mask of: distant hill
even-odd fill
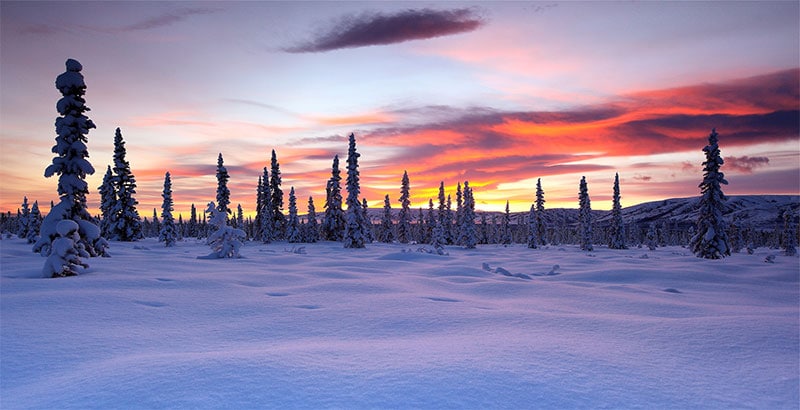
[[[728,196],[727,209],[724,214],[727,221],[761,230],[773,230],[779,223],[782,227],[783,222],[778,218],[788,209],[796,218],[800,213],[800,195],[744,195],[742,196]],[[698,215],[699,196],[686,198],[676,198],[644,203],[624,208],[622,212],[624,221],[628,225],[634,224],[644,226],[654,223],[660,225],[666,222],[671,226],[686,227],[695,225]],[[577,224],[579,210],[567,208],[546,208],[544,218],[551,226],[567,226]],[[612,211],[593,210],[595,225],[599,227],[610,224]],[[512,224],[526,223],[528,212],[516,212],[512,214]],[[369,215],[375,224],[380,220],[383,210],[379,208],[369,208]],[[503,213],[497,212],[478,212],[478,219],[484,213],[490,221],[493,216],[498,217]],[[413,220],[417,219],[418,209],[412,209]],[[393,208],[393,217],[397,217],[398,208]],[[427,215],[427,208],[423,211]]]

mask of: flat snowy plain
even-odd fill
[[[447,247],[448,256],[419,253],[416,246],[373,244],[352,251],[332,242],[304,245],[266,245],[248,243],[238,260],[197,260],[210,249],[192,240],[169,249],[151,239],[133,243],[111,243],[112,258],[90,258],[91,267],[82,277],[41,279],[44,260],[20,239],[0,240],[0,408],[33,408],[689,408],[799,408],[800,336],[800,259],[761,247],[754,255],[736,254],[723,260],[703,260],[678,247],[583,252],[571,245],[532,250],[523,246],[480,246],[474,250]],[[774,265],[763,261],[769,254],[777,254]],[[531,280],[502,273],[529,275]]]

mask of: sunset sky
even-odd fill
[[[610,209],[614,172],[619,172],[624,206],[665,198],[696,196],[702,175],[703,147],[712,128],[718,129],[727,180],[726,194],[799,194],[800,185],[800,2],[337,2],[2,2],[0,9],[0,210],[16,212],[25,194],[48,210],[50,200],[57,200],[57,178],[44,178],[43,171],[51,162],[58,93],[53,84],[68,57],[83,63],[90,117],[98,127],[88,134],[90,160],[98,172],[89,177],[89,206],[95,214],[100,199],[96,189],[112,159],[114,130],[120,126],[138,188],[139,213],[149,218],[160,203],[165,171],[171,171],[176,211],[186,217],[191,202],[201,209],[215,197],[217,156],[221,151],[231,178],[232,205],[253,213],[257,180],[275,148],[281,166],[284,194],[294,185],[303,213],[309,195],[321,210],[334,153],[346,157],[348,133],[355,132],[359,149],[362,190],[371,207],[380,207],[387,193],[396,207],[403,170],[409,170],[413,208],[426,207],[442,180],[455,201],[455,183],[470,180],[479,210],[501,210],[509,199],[512,211],[526,211],[534,199],[536,178],[541,178],[548,207],[577,207],[578,180],[586,175],[593,209]]]

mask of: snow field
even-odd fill
[[[89,258],[90,269],[79,277],[40,279],[44,258],[32,253],[24,240],[0,240],[0,406],[4,408],[269,408],[716,408],[725,407],[798,408],[800,258],[779,256],[769,265],[763,258],[778,251],[759,248],[755,255],[737,254],[722,260],[700,260],[683,248],[611,250],[599,246],[590,254],[569,246],[535,249],[482,245],[472,251],[447,246],[448,257],[417,252],[418,245],[371,244],[365,249],[342,249],[342,243],[245,245],[242,259],[197,260],[209,250],[204,244],[184,240],[169,249],[151,239],[130,243],[113,242],[109,258]],[[529,275],[530,279],[505,275],[501,272]]]

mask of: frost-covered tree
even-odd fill
[[[415,235],[415,241],[418,243],[424,243],[427,241],[426,232],[426,227],[425,218],[422,206],[418,210],[416,226]]]
[[[258,180],[256,191],[256,214],[254,222],[253,238],[260,239],[262,232],[262,224],[263,208],[264,200],[263,195],[264,191],[263,186],[263,179],[261,175],[259,175]]]
[[[592,221],[590,197],[589,197],[587,184],[584,176],[580,181],[579,194],[579,221],[580,243],[581,249],[587,251],[593,251],[593,244]]]
[[[162,211],[161,216],[162,222],[159,234],[159,242],[164,242],[166,247],[173,247],[177,241],[178,235],[172,213],[173,209],[174,211],[173,204],[171,182],[170,172],[166,172],[162,194]]]
[[[625,235],[622,214],[621,202],[618,173],[616,173],[613,188],[611,232],[610,231],[609,248],[614,249],[627,249],[625,242]]]
[[[363,217],[364,226],[364,230],[367,239],[367,243],[372,243],[375,239],[375,235],[373,231],[373,224],[368,212],[368,203],[366,198],[362,198],[362,203],[361,210]]]
[[[198,259],[238,258],[240,249],[246,233],[243,230],[234,228],[227,225],[227,213],[220,211],[214,202],[209,202],[206,212],[208,219],[208,224],[216,230],[208,236],[207,243],[213,251],[208,255],[198,257]]]
[[[656,227],[654,223],[650,223],[646,235],[646,244],[649,250],[653,251],[657,249],[658,245],[658,236],[656,231]]]
[[[531,204],[528,217],[528,248],[534,249],[538,248],[539,241],[538,236],[538,227],[536,223],[536,219],[535,204]]]
[[[401,205],[398,217],[397,232],[397,238],[400,243],[408,243],[412,241],[413,235],[411,228],[410,193],[410,186],[407,171],[404,172],[401,182],[400,196],[399,201]]]
[[[691,240],[690,247],[694,254],[698,257],[709,259],[719,259],[730,255],[730,248],[726,231],[726,225],[723,215],[725,208],[724,204],[727,199],[720,186],[728,183],[720,169],[724,162],[720,154],[718,143],[718,134],[714,128],[711,133],[708,138],[708,145],[703,148],[706,158],[702,165],[704,166],[704,179],[699,185],[701,195],[697,225],[697,231]]]
[[[500,243],[504,245],[508,245],[512,244],[512,236],[510,224],[510,214],[509,201],[507,200],[503,217],[501,221],[500,234]]]
[[[443,227],[445,235],[446,243],[451,245],[454,241],[453,228],[454,214],[452,210],[452,202],[451,195],[448,194],[447,197],[445,211],[445,215]]]
[[[29,244],[36,243],[39,237],[39,233],[41,226],[42,219],[40,211],[38,204],[38,201],[34,201],[32,208],[28,217],[28,231],[26,239]]]
[[[361,208],[359,200],[360,190],[360,183],[358,159],[360,156],[356,149],[355,135],[352,132],[349,137],[349,145],[347,163],[347,181],[346,185],[348,193],[346,202],[347,206],[346,220],[343,240],[345,248],[364,248],[365,244],[368,239],[364,230],[365,222],[365,215]]]
[[[278,240],[285,238],[285,232],[286,218],[282,212],[284,203],[283,200],[283,192],[281,188],[282,179],[281,175],[280,166],[274,148],[271,153],[271,158],[270,181],[269,181],[271,200],[272,232],[273,239]]]
[[[126,149],[120,129],[116,128],[114,139],[113,174],[111,183],[116,196],[111,213],[110,236],[113,240],[122,241],[134,241],[144,237],[141,219],[136,208],[138,202],[134,197],[137,185],[129,163],[126,159]]]
[[[243,210],[241,204],[237,204],[236,223],[235,227],[236,227],[240,229],[244,229],[245,225],[244,221]]]
[[[227,185],[229,178],[228,172],[224,164],[223,154],[219,153],[218,158],[216,174],[217,184],[216,198],[217,206],[217,210],[224,215],[227,219],[231,212],[229,208],[230,202],[230,191]]]
[[[345,225],[345,215],[342,206],[341,180],[338,155],[335,155],[332,164],[331,177],[328,181],[326,187],[326,195],[325,210],[322,228],[322,234],[325,240],[338,241],[343,240]]]
[[[308,212],[307,217],[308,221],[306,225],[306,241],[310,243],[316,243],[320,238],[319,227],[317,219],[315,207],[313,197],[309,196],[308,203]]]
[[[468,181],[465,181],[463,191],[463,212],[461,220],[460,235],[459,243],[467,249],[471,249],[475,248],[478,241],[475,223],[475,206],[473,192]]]
[[[782,237],[782,248],[786,256],[797,256],[797,228],[794,217],[792,216],[791,211],[787,209],[784,213],[783,217],[784,221],[784,227]]]
[[[426,222],[426,234],[427,242],[430,242],[432,238],[433,230],[437,223],[438,219],[434,210],[434,205],[433,200],[429,198],[429,205]]]
[[[388,194],[386,194],[384,200],[384,205],[383,212],[381,220],[381,230],[380,241],[386,243],[392,243],[395,239],[394,228],[392,218],[392,211],[390,199]]]
[[[294,188],[293,185],[290,189],[289,198],[289,208],[288,210],[289,214],[286,229],[286,238],[289,243],[297,243],[302,241],[302,234],[301,234]]]
[[[102,236],[110,237],[110,224],[114,207],[116,200],[116,193],[112,184],[113,174],[110,166],[107,166],[107,170],[102,181],[102,185],[98,188],[101,199],[100,205],[101,217],[100,227]]]
[[[444,228],[440,219],[437,218],[431,232],[431,237],[430,244],[435,250],[439,255],[444,254],[444,247],[446,243]]]
[[[79,259],[83,255],[94,256],[105,255],[108,244],[100,235],[100,230],[87,210],[86,199],[88,192],[88,185],[85,180],[86,176],[94,173],[94,169],[88,160],[87,135],[90,129],[96,128],[94,124],[84,113],[90,110],[85,104],[84,96],[86,88],[82,72],[82,65],[74,59],[67,59],[66,64],[66,71],[57,77],[55,85],[62,95],[56,106],[60,115],[55,122],[57,136],[55,145],[51,151],[57,155],[45,170],[45,177],[59,175],[58,192],[60,199],[58,204],[54,204],[41,226],[40,237],[33,248],[34,252],[40,252],[44,255],[50,255],[55,240],[64,238],[58,243],[60,247],[69,241],[74,245],[70,251],[59,247],[63,257],[69,253],[71,262],[61,270],[56,266],[52,276],[60,276],[72,266],[81,266],[86,265]],[[59,233],[58,224],[64,220],[71,220],[76,226],[77,237],[66,228],[72,228],[73,224],[64,224],[61,230],[69,239]]]
[[[457,245],[464,245],[461,241],[462,238],[461,233],[461,229],[463,225],[463,205],[464,207],[463,194],[462,189],[460,181],[457,183],[456,198],[456,203],[455,220],[456,232],[453,236],[454,243]]]
[[[29,230],[29,222],[30,210],[28,202],[27,196],[24,197],[22,205],[21,212],[18,218],[18,226],[17,233],[18,237],[23,239],[27,238]]]
[[[545,204],[544,193],[541,184],[541,178],[538,178],[536,188],[536,200],[535,221],[538,243],[538,244],[543,246],[547,244],[546,232],[547,228],[544,219]]]
[[[190,218],[187,227],[186,236],[191,237],[198,237],[199,235],[198,221],[196,208],[193,202],[190,208]]]
[[[84,263],[81,258],[89,257],[81,242],[79,232],[79,226],[74,220],[64,219],[58,222],[56,227],[57,237],[52,243],[52,248],[43,268],[43,277],[59,277],[74,276],[78,274],[77,268],[88,268],[88,264]]]

